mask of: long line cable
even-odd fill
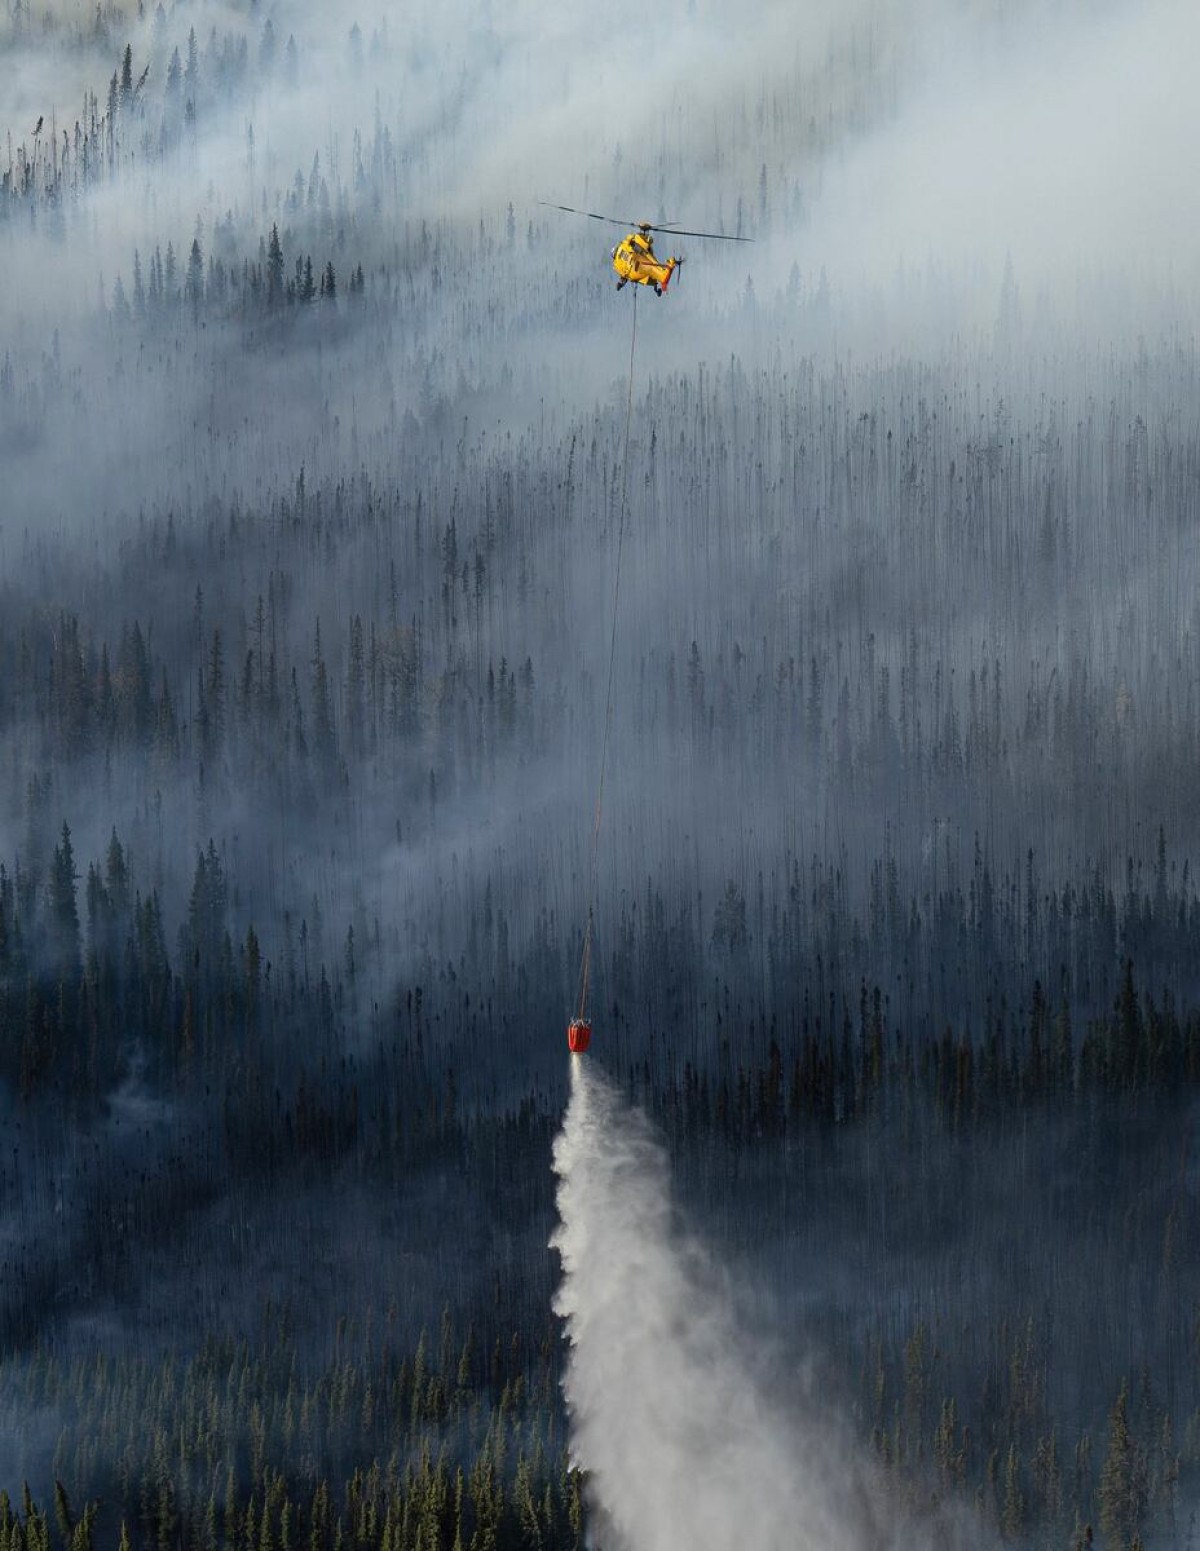
[[[585,1021],[589,986],[595,900],[598,882],[598,857],[607,761],[613,713],[615,655],[616,651],[623,543],[627,515],[628,465],[637,327],[637,308],[639,285],[634,290],[626,417],[621,465],[622,475],[607,682],[605,719],[590,857],[588,904],[580,969],[577,1020]]]

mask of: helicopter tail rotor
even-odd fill
[[[667,261],[666,270],[666,277],[660,283],[655,285],[656,294],[662,295],[667,290],[672,278],[679,271],[684,259],[680,256],[673,256]]]

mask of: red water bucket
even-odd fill
[[[589,1046],[591,1035],[591,1024],[583,1019],[572,1019],[567,1028],[568,1045],[571,1052],[578,1053],[586,1052]]]

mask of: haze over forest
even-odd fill
[[[681,1551],[747,1520],[766,1544],[1191,1546],[1200,1458],[1196,1085],[1200,1078],[1200,565],[1200,219],[1187,175],[1200,153],[1193,84],[1200,15],[1181,0],[927,0],[579,7],[206,0],[110,5],[4,0],[0,30],[0,1115],[0,1551],[193,1548]],[[621,568],[595,919],[590,1080],[563,1062],[586,918],[619,552]],[[614,287],[609,248],[637,220],[752,238],[754,244],[657,237],[687,257],[666,296]],[[605,1453],[606,1425],[635,1412],[663,1420],[641,1447]],[[618,1327],[644,1388],[617,1392],[601,1332]],[[643,1294],[585,1274],[621,1253],[656,1277]]]

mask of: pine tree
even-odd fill
[[[540,1523],[532,1473],[529,1462],[522,1452],[518,1460],[513,1490],[518,1521],[520,1526],[522,1546],[532,1551],[539,1551],[543,1544],[543,1537]]]
[[[273,223],[270,234],[267,251],[267,306],[274,308],[282,303],[284,292],[284,258],[277,225]]]
[[[55,1493],[55,1516],[64,1547],[70,1546],[75,1524],[74,1516],[71,1512],[66,1490],[60,1480],[56,1478],[54,1483]]]
[[[189,101],[195,105],[199,82],[198,55],[198,46],[194,26],[189,29],[187,44],[187,58],[184,76],[184,82],[185,92]]]
[[[244,980],[244,1000],[247,1034],[252,1033],[257,1025],[258,1011],[261,993],[261,951],[258,939],[252,924],[248,927],[243,952]]]
[[[208,670],[204,688],[204,703],[207,715],[206,737],[202,741],[202,751],[206,760],[211,759],[221,750],[224,740],[226,717],[225,679],[223,659],[223,646],[220,630],[214,627],[208,657]]]
[[[140,319],[144,317],[146,309],[146,297],[139,253],[135,247],[133,263],[133,305],[135,315]]]
[[[1109,1442],[1099,1481],[1100,1521],[1107,1542],[1117,1551],[1127,1551],[1138,1530],[1146,1504],[1146,1463],[1143,1453],[1133,1437],[1128,1416],[1129,1395],[1128,1382],[1124,1382],[1109,1417]]]
[[[179,98],[181,94],[182,68],[178,47],[174,47],[168,66],[165,91],[168,107],[177,109]]]
[[[1043,1520],[1052,1525],[1057,1525],[1062,1514],[1062,1475],[1056,1434],[1052,1431],[1049,1437],[1040,1438],[1035,1450],[1032,1463],[1032,1470],[1039,1500],[1038,1509]]]
[[[129,878],[124,852],[114,827],[111,833],[105,864],[105,876],[107,891],[114,911],[119,919],[125,916],[129,906]]]
[[[965,1452],[960,1442],[956,1403],[951,1396],[943,1401],[938,1424],[934,1437],[934,1459],[940,1475],[948,1486],[961,1484],[965,1475]]]
[[[54,851],[49,884],[49,912],[54,944],[54,968],[58,980],[73,990],[79,978],[81,967],[80,929],[76,893],[77,879],[69,826],[63,821],[60,843]]]
[[[318,619],[315,630],[313,665],[313,719],[315,750],[323,772],[327,779],[332,776],[336,762],[336,745],[328,673],[321,647],[320,623]]]
[[[1017,1542],[1023,1533],[1025,1521],[1025,1498],[1021,1487],[1019,1455],[1015,1444],[1011,1444],[1007,1454],[1004,1476],[1004,1494],[1001,1518],[1001,1530],[1005,1539],[1010,1542]]]
[[[456,1470],[454,1498],[454,1537],[452,1545],[452,1551],[466,1551],[464,1536],[464,1501],[465,1481],[463,1469],[460,1465]]]
[[[204,268],[203,257],[198,236],[193,239],[189,256],[187,276],[185,283],[185,295],[190,304],[194,321],[198,317],[204,294]]]

